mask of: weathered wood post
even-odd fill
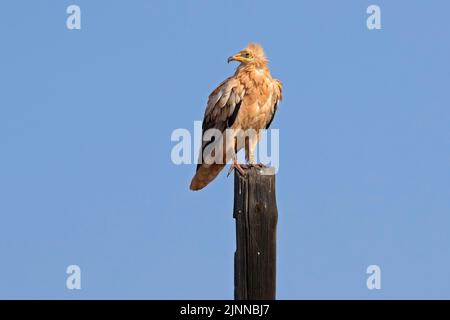
[[[276,232],[278,213],[276,204],[274,168],[265,168],[251,167],[245,170],[244,176],[235,170],[234,201],[234,217],[236,221],[236,227],[237,249],[235,253],[235,300],[274,300],[276,295]]]

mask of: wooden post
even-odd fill
[[[236,227],[237,249],[235,253],[235,300],[274,300],[276,296],[276,231],[278,216],[275,191],[275,176],[273,168],[263,168],[251,167],[245,170],[245,177],[235,170],[234,201],[234,217],[236,221]]]

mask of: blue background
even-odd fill
[[[233,298],[233,258],[235,247],[235,231],[232,216],[232,179],[223,174],[209,186],[197,194],[187,190],[195,165],[174,165],[170,159],[172,131],[177,128],[193,129],[193,121],[202,119],[207,96],[219,82],[234,72],[235,65],[225,63],[227,57],[254,41],[262,43],[271,62],[272,74],[283,81],[285,97],[272,127],[280,129],[280,168],[277,179],[279,217],[278,238],[278,299],[341,298],[376,299],[403,298],[450,298],[450,105],[449,101],[450,49],[449,1],[431,1],[199,1],[22,1],[1,1],[0,26],[0,298],[77,298],[222,299]],[[366,26],[366,8],[376,2],[382,9],[382,30],[369,31]],[[82,9],[82,30],[66,29],[66,6],[76,3]],[[66,290],[66,268],[75,263],[82,269],[82,290]],[[382,269],[382,290],[368,290],[366,268],[375,263]]]

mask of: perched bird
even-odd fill
[[[190,184],[190,190],[200,190],[210,183],[224,167],[229,160],[234,159],[228,175],[234,168],[244,173],[237,160],[236,154],[240,149],[245,148],[246,158],[249,165],[256,165],[254,153],[259,139],[259,133],[261,129],[267,129],[273,120],[279,103],[282,98],[282,85],[279,80],[273,79],[268,68],[268,61],[261,46],[257,44],[251,43],[243,50],[228,58],[228,62],[235,61],[240,63],[236,70],[234,75],[222,82],[209,96],[202,125],[202,145],[196,172]],[[235,142],[231,143],[223,137],[228,128],[233,131],[254,129],[258,134],[256,139],[246,139],[244,144]],[[220,160],[213,163],[205,163],[204,154],[207,147],[211,149],[217,148],[223,151],[223,156]],[[211,129],[215,129],[222,133],[222,138],[205,141],[205,132]],[[233,152],[229,153],[231,148]]]

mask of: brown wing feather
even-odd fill
[[[282,85],[281,81],[274,79],[273,81],[273,85],[274,91],[272,95],[272,102],[273,106],[272,110],[272,114],[270,118],[265,127],[265,129],[268,129],[273,121],[278,107],[279,102],[282,100]]]
[[[240,82],[233,77],[230,77],[220,84],[209,96],[202,126],[202,138],[206,130],[212,129],[216,129],[223,132],[233,124],[238,114],[244,93],[244,89]],[[199,162],[196,173],[191,182],[190,186],[191,190],[198,190],[204,187],[214,179],[226,164],[207,164],[203,163],[203,152],[206,146],[215,141],[202,141],[202,145],[199,157]]]

